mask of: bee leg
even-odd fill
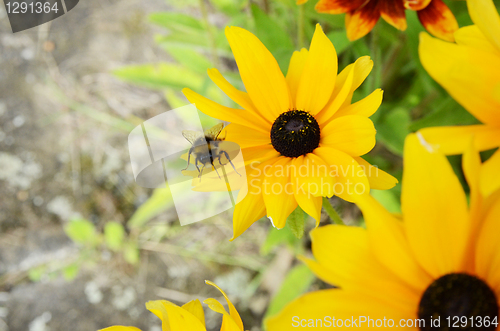
[[[199,182],[201,182],[201,179],[202,173],[205,167],[205,164],[203,164],[203,168],[202,166],[201,171],[199,169],[199,176],[198,174]]]
[[[216,166],[212,164],[212,168],[215,169],[216,172],[219,178],[220,179],[221,179],[220,175],[217,170]]]
[[[225,151],[223,151],[224,154],[231,165],[236,173],[241,177],[241,173],[240,175],[235,168],[234,164],[232,162],[229,157],[228,153]]]
[[[190,156],[192,152],[192,147],[189,151],[188,156],[187,164],[186,168],[181,170],[182,171],[187,170],[189,168],[190,162]]]
[[[198,166],[198,158],[196,158],[195,161],[195,166],[199,173],[201,174],[201,172]]]

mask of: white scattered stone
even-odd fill
[[[134,289],[135,288],[130,287],[124,288],[123,290],[121,286],[115,285],[112,289],[114,296],[112,303],[115,308],[119,310],[124,310],[128,308],[135,302],[136,298],[136,293]]]
[[[48,331],[50,330],[46,324],[50,321],[52,317],[51,313],[47,311],[48,312],[45,312],[41,315],[35,318],[29,325],[29,331]]]
[[[18,115],[13,119],[13,123],[15,127],[20,127],[24,125],[26,120],[25,121],[25,117],[22,115]]]
[[[91,281],[87,283],[84,291],[88,302],[92,304],[97,304],[101,302],[103,298],[103,294],[96,283]]]

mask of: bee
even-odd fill
[[[199,177],[201,182],[201,176],[204,169],[207,164],[210,164],[212,168],[214,168],[217,174],[220,178],[217,168],[213,163],[216,158],[222,167],[221,158],[224,155],[237,174],[241,176],[237,171],[231,160],[227,151],[223,149],[224,138],[218,138],[224,126],[224,123],[220,123],[207,130],[204,132],[200,132],[188,130],[183,130],[182,134],[192,145],[188,153],[187,166],[182,170],[187,170],[190,164],[191,155],[193,155],[195,159],[195,165],[199,173]],[[197,166],[199,162],[203,165],[201,169]]]

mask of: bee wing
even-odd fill
[[[192,145],[200,138],[204,138],[204,136],[202,132],[188,130],[184,130],[183,129],[182,134]]]
[[[217,138],[222,130],[224,126],[224,123],[220,123],[207,130],[204,132],[205,137],[212,139],[210,140],[217,140]]]

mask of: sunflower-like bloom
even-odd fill
[[[500,146],[500,18],[492,0],[468,0],[469,13],[475,25],[462,28],[455,33],[456,43],[449,43],[434,39],[426,34],[421,34],[419,50],[421,62],[430,75],[456,100],[468,111],[484,124],[477,125],[425,128],[420,131],[426,140],[446,154],[460,154],[464,152],[473,136],[475,147],[479,150],[487,150]],[[492,157],[487,171],[497,174],[500,167],[500,149]],[[492,181],[500,182],[500,176],[490,176]]]
[[[218,104],[188,89],[183,90],[186,97],[202,112],[218,119],[231,122],[225,129],[226,140],[236,142],[241,147],[244,160],[247,165],[248,191],[242,189],[239,194],[246,197],[236,205],[233,218],[233,239],[239,236],[254,222],[267,215],[276,228],[283,228],[290,213],[299,206],[319,223],[323,196],[336,195],[348,201],[355,201],[358,195],[368,194],[370,189],[389,189],[397,183],[396,179],[368,163],[360,157],[370,151],[375,145],[375,128],[369,117],[378,109],[382,100],[382,90],[378,89],[364,99],[351,104],[353,92],[359,87],[372,69],[373,63],[368,57],[360,58],[337,75],[337,57],[335,49],[318,24],[309,49],[293,52],[286,77],[282,73],[276,60],[256,36],[246,30],[236,27],[227,27],[225,32],[247,92],[236,90],[215,68],[208,71],[209,76],[227,95],[244,109],[233,109]]]
[[[470,324],[468,330],[496,330],[499,324],[500,272],[500,186],[491,196],[483,196],[477,188],[482,165],[478,153],[471,147],[463,159],[463,168],[471,189],[471,201],[469,207],[466,196],[454,171],[443,154],[429,151],[430,147],[421,138],[413,134],[408,136],[405,144],[401,218],[391,214],[370,196],[358,203],[365,218],[367,229],[336,225],[331,225],[315,229],[311,233],[314,259],[303,258],[304,262],[323,280],[341,288],[317,291],[306,294],[291,303],[278,315],[267,322],[268,331],[298,330],[297,326],[318,326],[321,322],[326,330],[333,321],[334,325],[354,328],[353,321],[362,329],[374,327],[389,330],[395,327],[404,327],[423,330],[451,330],[448,326],[459,320],[455,326],[463,326],[464,320]],[[440,328],[435,324],[431,328],[431,318],[435,323],[440,318]]]
[[[316,5],[316,10],[321,13],[334,14],[339,14],[346,13],[345,24],[346,22],[347,35],[350,40],[356,40],[364,36],[371,31],[381,16],[387,22],[399,30],[406,30],[407,26],[405,12],[405,8],[416,11],[423,26],[431,33],[436,36],[445,40],[453,41],[453,34],[458,28],[458,24],[453,14],[442,0],[320,0]],[[299,0],[299,4],[304,3],[307,1]]]
[[[162,320],[162,330],[175,331],[206,331],[204,311],[200,301],[196,299],[189,302],[180,307],[168,301],[163,300],[151,301],[146,303],[146,308]],[[241,319],[237,311],[227,296],[218,286],[211,282],[206,281],[206,283],[215,287],[222,293],[226,300],[229,308],[229,313],[224,309],[223,305],[216,300],[211,298],[205,300],[204,302],[208,305],[210,309],[223,315],[223,319],[220,331],[244,331],[243,324]],[[135,327],[127,326],[112,326],[99,331],[142,331]]]

